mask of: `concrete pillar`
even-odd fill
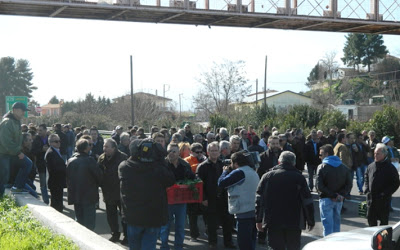
[[[205,0],[205,10],[209,10],[209,0]]]
[[[337,0],[331,0],[330,3],[330,8],[332,12],[334,18],[335,20],[338,16],[337,9]]]
[[[370,0],[371,15],[372,14],[374,15],[374,19],[377,21],[379,21],[379,0]]]

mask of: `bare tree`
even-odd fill
[[[211,114],[217,113],[226,114],[229,109],[229,105],[234,102],[240,102],[250,91],[251,86],[247,85],[246,73],[244,69],[245,65],[244,61],[237,61],[235,62],[227,60],[220,64],[214,62],[209,71],[202,72],[199,79],[196,80],[200,83],[200,89],[196,96],[193,97],[195,106],[195,108],[202,108],[206,113]]]
[[[325,79],[329,79],[328,84],[329,82],[329,103],[332,103],[332,89],[334,73],[338,71],[338,63],[336,60],[336,55],[337,55],[336,51],[331,51],[326,53],[323,59],[321,59],[322,66],[324,67],[326,71],[325,71],[324,75],[326,75]]]

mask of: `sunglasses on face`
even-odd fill
[[[60,143],[60,140],[54,140],[56,141],[51,141],[54,143]]]
[[[203,151],[197,151],[194,153],[199,154],[203,153],[201,152]]]

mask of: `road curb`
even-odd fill
[[[80,249],[85,250],[122,250],[125,249],[111,242],[81,225],[67,216],[59,212],[28,194],[11,194],[9,189],[5,191],[15,199],[17,204],[20,206],[27,206],[29,210],[34,216],[39,221],[45,226],[49,228],[54,232],[58,234],[61,234],[73,241]]]

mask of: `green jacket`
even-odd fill
[[[14,115],[9,111],[4,117],[0,124],[0,154],[15,156],[21,152],[22,146],[22,139],[21,124],[19,120],[15,119]]]

